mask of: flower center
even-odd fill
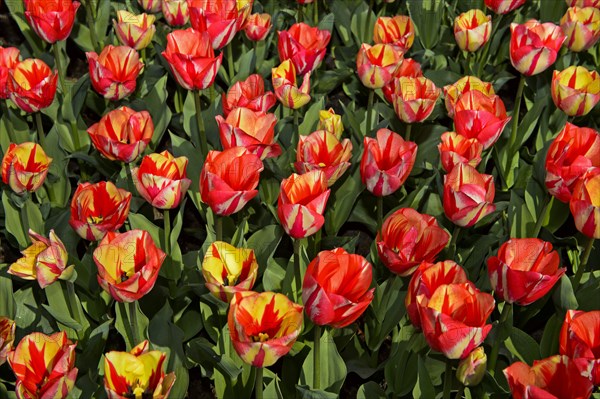
[[[269,335],[265,333],[260,333],[256,336],[252,336],[253,343],[254,342],[264,342],[268,340],[269,340]]]
[[[97,216],[88,216],[87,219],[87,223],[90,224],[98,224],[102,222],[103,220],[103,216],[101,215]]]

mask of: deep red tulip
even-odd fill
[[[310,26],[301,22],[293,25],[286,31],[280,31],[278,41],[278,49],[280,60],[283,61],[290,59],[294,65],[298,74],[303,75],[316,69],[323,60],[331,35],[329,31]]]
[[[561,330],[559,344],[560,354],[565,355],[573,359],[577,363],[585,376],[589,375],[593,382],[596,386],[600,385],[600,310],[586,312],[577,310],[568,310]]]

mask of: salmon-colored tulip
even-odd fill
[[[497,255],[489,258],[487,262],[489,276],[492,288],[498,297],[509,303],[516,303],[523,306],[533,303],[548,293],[567,270],[560,267],[560,258],[558,252],[554,250],[551,243],[535,238],[513,238],[501,245]]]
[[[437,256],[449,241],[450,235],[439,226],[435,218],[426,214],[422,214],[411,208],[400,208],[384,220],[381,233],[377,235],[377,246],[379,257],[387,268],[394,273],[404,277],[413,273],[422,262],[433,262]]]
[[[255,111],[268,112],[272,107],[276,105],[277,100],[273,92],[269,91],[265,92],[264,81],[261,75],[254,74],[249,76],[246,80],[237,82],[232,85],[227,92],[226,95],[222,95],[222,105],[224,117],[227,117],[232,110],[239,107],[243,107]]]
[[[230,43],[237,32],[243,28],[247,18],[251,11],[252,7],[252,3],[235,0],[188,0],[190,15],[190,22],[193,28],[200,31],[206,31],[210,38],[213,49],[221,49]]]
[[[569,116],[582,116],[588,114],[600,100],[600,76],[596,70],[589,71],[585,67],[575,66],[571,66],[560,72],[555,70],[553,76],[551,90],[552,98],[556,106]]]
[[[462,51],[474,52],[486,44],[490,38],[492,27],[491,16],[486,16],[484,12],[478,9],[472,9],[456,17],[454,21],[454,34],[457,45]]]
[[[464,163],[471,165],[469,166],[476,167],[481,161],[481,157],[483,149],[483,145],[475,138],[468,138],[454,132],[447,132],[441,135],[441,142],[438,146],[442,167],[448,174],[457,164]]]
[[[38,36],[43,40],[51,44],[68,38],[73,27],[77,10],[80,6],[80,2],[69,0],[24,0],[25,10],[25,17]]]
[[[225,242],[217,241],[212,243],[206,252],[202,265],[202,273],[206,282],[207,289],[216,297],[225,302],[230,302],[236,292],[250,291],[253,287],[257,277],[258,271],[258,264],[253,249],[237,248]]]
[[[398,134],[388,129],[379,129],[376,134],[376,138],[364,137],[364,151],[361,159],[360,170],[362,183],[366,185],[368,191],[377,196],[386,196],[391,194],[398,190],[406,180],[410,174],[415,163],[417,152],[417,146],[414,142],[406,141]]]
[[[41,59],[27,59],[18,63],[13,69],[9,71],[8,90],[10,98],[19,108],[28,113],[37,112],[51,105],[55,96],[57,86],[58,74],[53,72]]]
[[[566,38],[560,27],[550,22],[544,23],[532,19],[523,24],[512,23],[510,27],[511,31],[510,50],[510,57],[512,65],[521,73],[526,76],[530,76],[538,74],[542,72],[552,65],[556,60],[558,52]]]
[[[350,159],[352,155],[352,144],[349,139],[339,140],[334,134],[324,130],[318,130],[307,136],[301,135],[297,146],[295,168],[298,173],[302,174],[312,170],[319,169],[325,172],[327,179],[327,185],[330,187],[339,179],[350,166]]]
[[[12,320],[4,316],[0,316],[0,366],[6,362],[8,353],[12,350],[12,346],[14,342],[15,337],[16,323]]]
[[[33,192],[39,189],[43,185],[53,158],[48,157],[41,146],[35,143],[29,142],[20,144],[11,143],[3,158],[1,167],[2,181],[10,186],[13,191],[18,194],[22,194],[26,192]]]
[[[156,246],[150,234],[146,231],[135,229],[123,233],[119,233],[111,231],[106,234],[93,253],[93,258],[98,270],[97,280],[100,286],[118,302],[133,302],[147,294],[154,286],[166,254]]]
[[[330,194],[330,189],[327,188],[327,178],[325,173],[320,170],[314,170],[301,175],[293,174],[288,178],[282,180],[278,201],[277,211],[280,222],[287,234],[296,239],[303,238],[310,236],[317,232],[324,224],[324,213],[326,204]]]
[[[574,188],[570,203],[570,209],[575,221],[576,228],[582,233],[587,236],[594,239],[600,239],[600,168],[593,168],[588,171],[577,183]]]
[[[163,0],[138,0],[138,3],[146,12],[151,13],[157,13],[161,11],[162,1]]]
[[[318,130],[325,130],[335,135],[340,140],[344,129],[342,121],[342,115],[336,114],[334,110],[331,108],[327,110],[323,110],[319,111],[319,117]]]
[[[486,373],[487,357],[483,347],[480,346],[475,349],[466,357],[459,362],[456,373],[456,377],[464,386],[477,386],[482,380]]]
[[[331,33],[327,30],[322,30],[317,27],[312,27],[302,22],[293,24],[287,31],[279,31],[278,46],[279,57],[282,63],[287,60],[291,60],[294,65],[296,70],[299,75],[304,75],[316,69],[324,59],[327,47],[331,37]]]
[[[486,7],[493,11],[497,14],[506,14],[520,7],[525,4],[526,0],[484,0]]]
[[[207,32],[202,32],[189,28],[185,30],[175,30],[167,35],[167,43],[166,50],[161,53],[165,58],[175,79],[179,85],[188,90],[202,90],[207,88],[213,84],[222,61],[222,53],[215,57]]]
[[[264,40],[270,31],[272,27],[271,19],[271,15],[266,13],[260,14],[261,13],[256,13],[248,16],[244,30],[247,38],[252,41],[260,41]]]
[[[156,30],[154,23],[156,17],[153,15],[148,15],[144,13],[136,15],[126,10],[117,10],[117,20],[113,20],[113,24],[115,29],[115,33],[122,44],[138,50],[145,48],[150,44]]]
[[[412,21],[410,17],[405,15],[397,15],[393,17],[388,17],[384,16],[377,18],[374,26],[373,39],[376,44],[390,44],[395,46],[404,53],[412,47],[415,36],[415,29]]]
[[[412,77],[401,77],[397,79],[396,90],[394,94],[394,108],[399,119],[406,123],[423,122],[432,112],[435,104],[441,93],[440,89],[436,87],[432,81],[424,77],[410,78]]]
[[[19,343],[14,350],[8,354],[7,360],[17,379],[15,390],[16,397],[22,399],[37,398],[41,399],[52,398],[67,398],[74,387],[78,371],[75,367],[75,350],[76,344],[67,339],[67,335],[64,331],[50,335],[35,332],[25,336]]]
[[[566,44],[571,51],[578,52],[587,50],[596,44],[600,38],[600,9],[592,7],[581,8],[575,7],[570,7],[560,21],[560,25],[564,33],[567,37]]]
[[[391,81],[386,85],[382,89],[384,95],[386,99],[389,103],[393,104],[394,99],[394,95],[397,87],[399,83],[398,78],[403,77],[410,77],[415,78],[423,76],[421,66],[418,62],[411,58],[404,58],[399,66],[396,70]]]
[[[481,174],[474,168],[467,164],[458,164],[444,178],[443,206],[446,215],[452,222],[461,227],[471,227],[487,215],[495,211],[496,207],[493,202],[495,194],[494,181],[493,176],[489,175]]]
[[[200,192],[202,201],[208,204],[216,215],[226,216],[238,212],[253,198],[258,194],[257,188],[260,174],[264,167],[259,157],[243,147],[232,147],[221,152],[217,151],[210,151],[206,159],[200,177]]]
[[[165,19],[170,26],[178,27],[184,25],[188,23],[190,17],[190,13],[188,4],[188,0],[162,0],[161,7],[162,12]]]
[[[76,232],[84,239],[92,241],[96,241],[102,239],[107,232],[118,230],[126,220],[129,213],[129,208],[132,195],[125,190],[117,188],[111,181],[93,184],[85,182],[80,184],[75,191],[71,204],[71,213],[69,223]]]
[[[586,312],[578,310],[568,310],[560,333],[559,346],[560,354],[565,355],[575,360],[579,367],[586,376],[588,373],[592,381],[596,386],[600,385],[600,310]]]
[[[126,46],[118,46],[106,45],[99,55],[94,52],[87,52],[86,54],[89,65],[90,80],[95,91],[106,99],[114,101],[122,99],[130,95],[136,88],[136,80],[143,67],[143,63],[140,61],[138,53],[133,48]]]
[[[400,65],[402,61],[403,53],[394,46],[387,44],[377,44],[373,46],[365,43],[360,46],[356,61],[356,66],[358,75],[361,81],[367,88],[374,89],[382,88],[392,80],[397,69]]]
[[[600,8],[600,0],[565,0],[568,6],[571,7],[578,7],[582,8],[587,7],[591,7]]]
[[[186,177],[186,170],[188,162],[188,158],[183,156],[177,158],[173,157],[166,149],[165,151],[148,155],[143,158],[139,167],[132,170],[133,180],[136,188],[140,195],[154,207],[158,209],[172,209],[178,207],[180,202],[185,195],[192,181]]]
[[[474,90],[482,92],[485,95],[490,97],[496,94],[491,83],[483,81],[477,77],[473,76],[464,76],[453,84],[445,86],[443,89],[446,109],[449,117],[454,118],[454,109],[457,102],[462,95],[470,91]]]
[[[149,351],[149,342],[145,340],[128,352],[111,351],[104,355],[104,387],[109,399],[143,398],[162,399],[167,399],[176,378],[174,372],[166,375],[163,369],[167,357],[166,353],[157,350]]]
[[[291,349],[302,329],[303,315],[303,307],[289,300],[285,295],[271,292],[258,293],[247,291],[236,293],[231,302],[228,314],[228,325],[234,349],[245,363],[258,367],[267,367],[272,365],[281,357],[287,354]]]
[[[143,152],[151,141],[154,131],[154,125],[149,113],[146,111],[137,112],[127,106],[123,106],[109,112],[101,118],[99,122],[89,127],[87,131],[94,146],[103,156],[111,160],[116,160],[127,163],[135,161]]]
[[[303,78],[301,86],[298,87],[296,79],[296,70],[291,60],[286,60],[277,67],[272,69],[272,82],[275,94],[277,98],[285,108],[297,109],[307,104],[311,100],[310,91],[310,72],[306,73]]]
[[[10,71],[12,71],[20,61],[20,50],[15,47],[0,47],[0,100],[9,98],[8,83],[9,79]]]

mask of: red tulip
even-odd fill
[[[270,14],[264,13],[263,14],[255,13],[248,16],[245,28],[244,29],[247,38],[250,40],[255,42],[264,40],[270,31],[272,27],[271,18]]]
[[[403,58],[399,66],[394,73],[392,78],[389,83],[382,88],[384,96],[388,102],[393,104],[394,99],[394,95],[397,89],[396,89],[399,83],[398,78],[403,77],[408,77],[415,78],[423,76],[421,66],[418,62],[411,58]]]
[[[69,0],[24,0],[25,10],[25,17],[33,29],[41,39],[51,44],[68,38],[73,27],[77,10],[80,6],[80,2]]]
[[[231,42],[237,32],[243,28],[246,20],[252,9],[252,3],[233,0],[188,0],[190,13],[190,22],[193,28],[199,31],[204,31],[208,32],[213,49],[218,49],[223,48]]]
[[[560,334],[560,354],[565,355],[574,360],[579,366],[585,376],[589,376],[595,385],[600,385],[600,310],[586,312],[577,310],[568,310]]]
[[[600,168],[594,168],[585,173],[575,186],[570,202],[570,209],[575,221],[576,228],[587,237],[595,239],[600,239]]]
[[[57,86],[58,74],[53,72],[42,60],[36,59],[27,59],[18,63],[13,69],[9,71],[8,90],[11,99],[19,108],[28,113],[33,113],[50,106],[53,102]]]
[[[484,0],[486,7],[493,11],[497,14],[506,14],[520,7],[525,4],[526,0]]]
[[[295,168],[297,172],[301,174],[317,169],[324,171],[327,178],[327,186],[332,186],[343,174],[350,166],[350,159],[352,155],[352,143],[348,138],[341,141],[332,133],[324,130],[318,130],[307,136],[301,135],[297,146]]]
[[[162,2],[161,7],[163,15],[168,24],[175,27],[182,26],[188,23],[190,15],[189,7],[187,0],[161,0]]]
[[[253,74],[243,81],[239,81],[233,84],[229,89],[226,94],[222,95],[222,102],[223,114],[226,118],[233,109],[240,107],[248,108],[253,111],[267,112],[278,102],[272,91],[265,92],[264,81],[261,75]]]
[[[362,44],[357,55],[356,64],[357,73],[361,81],[367,88],[376,89],[386,86],[394,77],[395,73],[402,61],[403,53],[394,46],[386,44],[377,44],[373,46],[366,44]]]
[[[466,76],[461,78],[453,84],[444,86],[443,90],[444,92],[445,104],[449,117],[454,118],[454,109],[457,102],[462,95],[472,90],[481,91],[485,96],[490,97],[494,96],[495,92],[491,83],[485,82],[474,76]]]
[[[383,16],[376,19],[373,34],[373,39],[376,44],[391,44],[395,46],[403,52],[408,51],[412,46],[415,36],[415,31],[413,23],[410,17],[405,15],[397,15],[393,17],[389,17]]]
[[[326,49],[331,37],[330,31],[325,30],[321,30],[316,27],[311,27],[303,22],[292,25],[287,31],[280,31],[278,41],[278,51],[281,62],[290,59],[294,65],[296,70],[299,75],[303,75],[316,69],[323,60],[325,56]]]
[[[532,19],[523,24],[511,23],[510,57],[512,65],[521,73],[526,76],[530,76],[538,74],[542,72],[552,65],[556,60],[558,52],[566,38],[560,27],[552,23],[540,23],[539,21]]]
[[[15,47],[7,47],[5,48],[0,46],[0,100],[9,98],[10,94],[8,88],[8,83],[10,71],[12,71],[20,61],[20,51]]]
[[[19,144],[11,143],[3,157],[1,167],[2,181],[10,186],[13,191],[18,194],[22,194],[26,192],[33,192],[39,189],[43,184],[47,176],[52,159],[46,155],[42,147],[38,144],[30,142]]]
[[[394,108],[399,119],[406,123],[410,123],[421,122],[428,118],[432,112],[436,102],[442,92],[432,81],[424,77],[411,78],[409,77],[400,77],[396,83],[396,91],[393,96],[393,100]]]
[[[448,174],[457,164],[464,163],[471,165],[469,166],[476,167],[481,161],[481,157],[483,149],[483,145],[475,138],[470,139],[454,132],[447,132],[441,135],[441,142],[438,146],[442,167]]]
[[[125,98],[133,92],[136,88],[136,80],[143,67],[143,63],[139,59],[137,51],[127,46],[117,46],[107,45],[99,55],[94,52],[86,52],[89,68],[90,79],[95,90],[106,99],[115,101]]]

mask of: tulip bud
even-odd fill
[[[590,238],[595,239],[600,239],[600,168],[593,168],[588,171],[578,182],[575,186],[570,202],[570,209],[575,221],[575,225],[580,232]]]
[[[247,38],[252,41],[260,41],[264,40],[270,31],[272,27],[271,18],[270,14],[263,14],[255,13],[257,14],[252,14],[248,17],[245,28],[244,28]]]
[[[162,4],[161,4],[163,16],[169,25],[175,27],[182,26],[188,23],[190,17],[189,13],[188,0],[162,0]]]
[[[117,37],[122,44],[133,48],[136,50],[140,50],[146,48],[151,42],[156,29],[154,23],[156,16],[144,14],[136,15],[125,10],[118,10],[117,15],[118,21],[113,19],[113,23]]]
[[[523,24],[512,23],[510,27],[511,31],[510,50],[510,57],[512,65],[521,73],[526,76],[530,76],[538,74],[542,72],[552,65],[556,60],[558,52],[566,38],[560,27],[552,23],[541,23],[534,19],[532,19]]]
[[[277,45],[280,59],[282,63],[287,60],[291,60],[295,68],[295,71],[300,75],[304,75],[314,70],[320,65],[324,58],[328,44],[331,38],[331,33],[327,30],[322,30],[317,27],[312,27],[302,22],[294,24],[286,31],[280,31]]]
[[[474,76],[466,76],[461,78],[453,84],[444,86],[443,90],[444,92],[445,104],[449,117],[454,118],[454,109],[457,102],[462,95],[470,91],[474,90],[482,92],[486,97],[492,97],[495,93],[492,84],[488,82],[485,82]]]
[[[151,13],[157,13],[161,11],[162,1],[163,0],[138,0],[138,3],[146,12]]]
[[[305,105],[310,101],[311,97],[309,94],[310,90],[310,72],[306,73],[303,78],[302,84],[298,88],[296,81],[296,70],[294,64],[289,60],[285,60],[277,67],[272,69],[272,82],[276,97],[281,103],[285,107],[293,109],[298,109]]]
[[[33,29],[40,38],[48,43],[52,44],[58,41],[64,40],[68,38],[73,27],[77,10],[80,6],[80,2],[69,0],[24,0],[25,10],[25,17]]]
[[[373,46],[366,44],[362,44],[357,56],[356,65],[358,75],[363,85],[371,89],[382,88],[391,81],[402,60],[403,53],[391,45],[383,44],[377,44]]]
[[[553,76],[551,90],[552,98],[556,106],[569,116],[582,116],[588,114],[600,100],[600,76],[596,70],[589,71],[585,68],[580,66],[571,66],[560,72],[555,70]]]
[[[6,362],[8,353],[11,351],[12,347],[15,337],[16,324],[14,321],[3,316],[0,316],[0,366]]]
[[[575,7],[570,7],[560,21],[560,25],[564,33],[567,37],[566,44],[571,51],[578,52],[587,50],[593,46],[600,38],[600,9],[592,7],[581,8]]]
[[[28,113],[37,112],[51,105],[54,99],[57,87],[58,74],[53,72],[42,60],[36,59],[27,59],[18,63],[13,70],[9,71],[8,90],[11,99],[19,108]]]
[[[350,159],[352,155],[352,143],[348,138],[341,141],[333,134],[324,130],[318,130],[307,136],[301,135],[297,146],[295,168],[297,172],[301,174],[306,173],[312,170],[322,170],[326,175],[328,187],[331,187],[343,174],[350,166]]]
[[[342,121],[342,116],[336,113],[331,107],[329,110],[323,110],[319,111],[319,119],[318,130],[325,130],[335,135],[339,139],[341,138],[344,128]]]
[[[459,15],[454,22],[454,35],[458,46],[462,51],[474,52],[486,44],[490,37],[492,27],[491,16],[486,16],[484,12],[477,9],[473,9]]]
[[[456,373],[456,378],[465,386],[476,386],[481,382],[486,373],[487,359],[484,348],[480,346],[475,349],[465,358],[459,362]]]
[[[497,14],[506,14],[520,7],[525,4],[526,0],[484,0],[486,7],[493,11]]]
[[[94,52],[87,52],[86,54],[89,66],[89,72],[92,85],[98,94],[109,100],[119,100],[124,98],[131,94],[136,88],[136,80],[143,67],[143,63],[139,59],[139,55],[133,48],[126,46],[116,46],[108,45],[101,51],[100,55]]]
[[[407,52],[412,47],[415,36],[415,29],[412,21],[410,17],[405,15],[399,15],[392,17],[388,17],[384,16],[377,18],[374,26],[373,39],[376,44],[390,44],[394,46],[399,50],[403,52]]]
[[[435,104],[441,93],[440,89],[436,87],[432,81],[424,77],[411,78],[409,77],[401,77],[398,80],[394,97],[394,108],[399,119],[406,123],[423,122],[432,112]]]
[[[9,98],[10,94],[8,90],[8,83],[9,79],[10,71],[12,71],[20,61],[20,51],[15,47],[7,47],[5,48],[0,46],[0,100],[3,100]]]
[[[222,102],[223,114],[225,119],[233,109],[240,107],[248,108],[253,111],[260,111],[266,113],[278,102],[273,92],[269,91],[265,93],[264,80],[261,75],[253,74],[243,81],[238,81],[231,86],[225,95],[222,95]]]
[[[3,158],[1,167],[2,181],[10,186],[13,191],[18,194],[22,194],[26,192],[33,192],[39,189],[43,185],[53,158],[48,157],[41,146],[35,143],[29,142],[20,144],[11,143]]]

